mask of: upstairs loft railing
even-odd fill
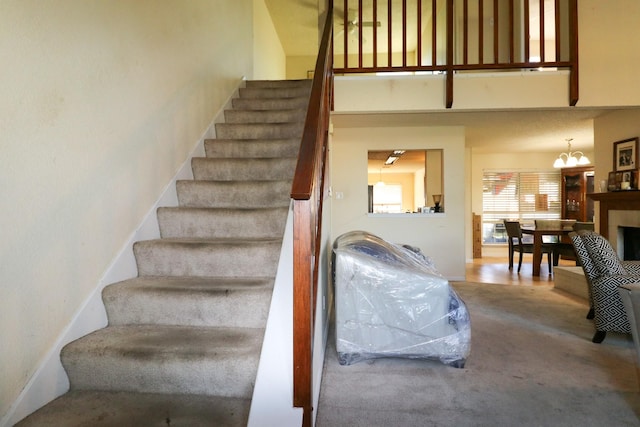
[[[294,282],[293,332],[294,364],[294,406],[303,408],[303,426],[312,426],[313,396],[313,366],[315,318],[321,245],[323,200],[329,189],[325,180],[327,165],[326,161],[333,87],[332,20],[332,5],[330,0],[314,76],[305,125],[291,192],[294,212],[293,250],[294,254],[293,278]]]
[[[532,70],[569,69],[569,104],[574,107],[578,100],[578,37],[577,0],[337,0],[335,11],[334,74],[404,72],[446,74],[446,107],[451,109],[453,102],[454,73],[510,70]]]

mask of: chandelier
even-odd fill
[[[589,159],[580,151],[571,152],[571,144],[572,138],[568,138],[570,139],[566,139],[568,146],[568,153],[562,152],[555,161],[553,165],[554,168],[572,167],[586,165],[590,164]]]

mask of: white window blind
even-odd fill
[[[388,184],[379,186],[377,185],[373,187],[373,213],[402,213],[402,185]]]
[[[506,236],[502,226],[503,219],[518,220],[524,223],[533,223],[535,219],[546,219],[561,218],[561,176],[559,171],[483,171],[483,243],[506,243]]]

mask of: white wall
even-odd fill
[[[2,257],[0,301],[0,379],[0,417],[4,416],[44,357],[88,297],[95,291],[105,271],[170,181],[243,76],[252,77],[252,1],[166,1],[60,0],[56,2],[21,0],[0,3],[0,57],[4,57],[0,90],[0,181],[2,185]]]
[[[332,241],[345,232],[355,230],[365,230],[391,242],[414,245],[421,248],[425,254],[432,257],[439,271],[450,280],[463,280],[465,276],[465,170],[464,129],[460,127],[379,127],[359,128],[346,126],[334,127],[331,157],[331,178],[333,191],[332,206]],[[381,150],[399,148],[406,149],[444,149],[444,214],[418,214],[368,215],[367,210],[368,203],[367,186],[367,150]]]
[[[253,79],[260,80],[267,80],[284,79],[286,75],[286,58],[285,53],[264,0],[253,0],[253,53],[254,57],[253,70]]]
[[[638,77],[637,71],[640,66],[640,52],[636,47],[640,45],[640,34],[637,30],[637,24],[640,20],[640,3],[636,0],[579,0],[579,30],[580,99],[577,105],[582,107],[611,105],[624,106],[640,104],[640,87],[637,83]]]

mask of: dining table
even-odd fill
[[[532,272],[532,276],[540,276],[540,272],[542,259],[542,252],[543,236],[556,236],[560,242],[562,236],[567,235],[574,230],[572,227],[560,227],[556,228],[523,226],[521,229],[523,235],[533,235],[533,249]]]

